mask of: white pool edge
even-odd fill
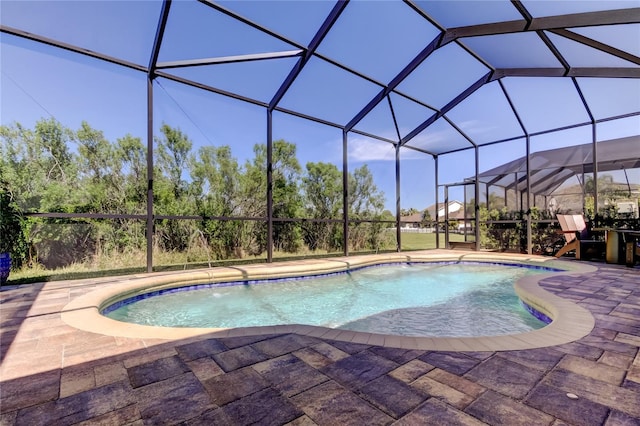
[[[117,282],[104,284],[98,289],[71,300],[61,311],[61,318],[66,324],[84,331],[111,336],[150,339],[175,340],[201,336],[205,338],[250,336],[292,333],[327,339],[380,346],[410,349],[454,351],[494,351],[519,350],[553,346],[572,342],[589,334],[595,325],[595,320],[589,311],[573,302],[556,296],[539,286],[539,281],[554,276],[593,273],[598,269],[588,263],[560,261],[553,258],[530,255],[506,254],[484,252],[438,251],[416,252],[344,257],[202,269],[182,272],[141,274],[119,278]],[[296,324],[259,327],[245,327],[228,329],[161,327],[140,325],[115,321],[100,314],[101,310],[118,301],[156,290],[206,283],[279,278],[342,272],[376,264],[402,262],[439,262],[468,261],[510,263],[566,268],[571,270],[564,272],[554,272],[531,275],[521,278],[515,285],[515,291],[524,302],[553,319],[552,323],[540,329],[524,333],[494,336],[468,337],[415,337],[379,334]]]

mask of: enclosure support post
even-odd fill
[[[597,150],[597,142],[596,127],[595,120],[592,119],[592,137],[593,151],[592,156],[593,160],[593,185],[594,183],[593,191],[594,213],[594,221],[598,214],[598,173]]]
[[[480,250],[480,220],[479,213],[480,209],[479,202],[480,191],[479,180],[479,148],[476,144],[474,148],[475,158],[475,174],[474,178],[475,182],[474,187],[475,196],[474,196],[475,236],[475,250],[478,251]],[[466,223],[465,225],[465,241],[466,239]]]
[[[463,191],[463,231],[464,241],[467,242],[468,240],[467,225],[468,219],[467,206],[468,202],[467,198],[466,185],[462,185]],[[458,223],[458,227],[459,228],[460,225]],[[458,229],[458,230],[459,233],[460,229]]]
[[[582,166],[581,181],[581,193],[582,209],[583,213],[586,213],[586,185],[584,169],[584,165]]]
[[[590,119],[592,128],[592,159],[593,181],[593,201],[594,205],[593,220],[595,221],[598,215],[598,170],[597,147],[596,122],[595,118],[591,111],[582,91],[575,77],[572,77],[572,81],[577,92]],[[583,191],[583,214],[586,213],[585,194],[586,196],[586,182],[584,178],[584,166],[583,169],[583,177],[582,181]],[[591,224],[598,226],[597,222]]]
[[[444,203],[443,201],[445,218],[444,220],[445,238],[445,247],[446,249],[450,249],[449,240],[449,215],[448,208],[449,200],[448,191],[448,187],[446,184],[444,187]]]
[[[161,45],[171,5],[171,0],[163,1],[159,20],[156,31],[152,52],[147,71],[147,181],[147,220],[146,229],[147,261],[147,272],[153,272],[153,239],[155,230],[154,211],[153,207],[154,203],[153,183],[154,177],[153,125],[153,81],[156,77],[155,73]]]
[[[526,223],[526,229],[527,251],[528,254],[532,254],[532,231],[531,208],[531,192],[530,149],[530,138],[527,132],[526,141],[526,184],[527,200]]]
[[[435,166],[435,209],[434,214],[435,218],[436,240],[436,249],[440,249],[440,245],[439,234],[440,234],[439,227],[439,196],[438,173],[438,156],[434,156]]]
[[[507,200],[508,194],[508,190],[506,186],[505,185],[504,192],[504,207],[508,209],[508,198]]]
[[[486,194],[485,195],[485,199],[487,211],[490,211],[490,196],[489,198],[490,190],[490,185],[486,184],[488,185],[485,185]]]
[[[349,255],[348,243],[349,239],[349,229],[348,225],[349,217],[348,211],[349,209],[348,198],[349,200],[348,183],[348,149],[347,132],[343,129],[343,252],[345,257]]]
[[[153,247],[154,225],[154,213],[153,206],[154,202],[153,185],[153,171],[154,167],[153,154],[153,77],[148,75],[147,82],[147,182],[147,205],[146,236],[146,268],[149,273],[153,271]]]
[[[267,179],[267,227],[267,263],[271,263],[273,260],[273,178],[272,174],[273,154],[272,127],[272,110],[267,108],[267,163],[266,167]]]
[[[399,252],[401,251],[401,231],[400,227],[401,225],[400,221],[401,215],[400,184],[400,144],[398,143],[395,147],[395,169],[396,191],[396,251]]]
[[[518,184],[518,174],[514,172],[514,206],[516,210],[522,210],[522,204],[521,197],[519,197]]]

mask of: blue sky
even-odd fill
[[[112,141],[127,134],[146,138],[146,77],[141,73],[4,34],[1,38],[1,124],[18,122],[30,128],[40,118],[53,117],[74,130],[85,120]],[[232,1],[219,3],[293,41],[293,45],[266,35],[196,2],[174,1],[159,58],[160,62],[292,50],[308,44],[334,3],[327,1]],[[161,4],[156,1],[1,1],[1,23],[147,66]],[[317,52],[350,67],[385,85],[439,32],[402,2],[357,1],[350,3]],[[164,122],[180,128],[191,137],[195,146],[228,144],[241,163],[252,156],[253,144],[266,142],[266,113],[263,108],[194,89],[160,78],[154,86],[154,108],[156,129]],[[376,84],[358,78],[317,58],[312,58],[278,106],[345,125],[381,90]],[[589,120],[570,79],[508,78],[502,80],[529,133]],[[467,54],[459,45],[451,44],[437,51],[397,87],[427,105],[438,109],[487,72],[488,68]],[[296,57],[270,60],[167,70],[179,76],[200,79],[203,83],[268,103],[296,61]],[[446,115],[479,144],[523,135],[497,81],[482,88]],[[297,143],[299,162],[323,161],[342,166],[342,131],[277,112],[274,116],[273,137]],[[639,80],[577,79],[597,119],[640,111]],[[534,34],[509,34],[464,40],[467,45],[500,66],[554,66],[554,59],[535,42],[524,52],[519,41]],[[387,209],[395,210],[394,149],[388,144],[353,133],[349,139],[349,170],[366,163],[373,172],[376,184],[385,192]],[[434,202],[434,160],[429,156],[403,149],[401,179],[402,208],[424,208]],[[416,2],[447,25],[466,25],[496,19],[519,19],[509,2],[491,2],[491,14],[471,13],[474,7],[464,7],[454,15],[444,2]],[[469,143],[442,118],[408,144],[436,151],[466,147]],[[640,56],[640,24],[603,33],[602,28],[582,28],[575,31]],[[391,101],[402,137],[435,112],[430,108],[393,93]],[[474,175],[473,151],[440,157],[439,183],[457,182]],[[565,56],[579,62],[577,66],[634,66],[602,52],[586,52],[569,40],[558,40]],[[393,139],[398,139],[386,99],[355,127],[360,130]],[[480,149],[480,167],[483,171],[525,154],[522,140]],[[532,139],[533,151],[590,142],[591,129],[587,127]],[[602,2],[526,2],[540,16],[597,9]],[[640,134],[639,117],[598,125],[597,136],[601,140]],[[637,2],[607,2],[608,7],[633,7]]]

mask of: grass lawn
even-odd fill
[[[401,248],[404,250],[409,250],[432,249],[436,248],[436,233],[401,233]],[[464,235],[450,233],[450,241],[464,241]],[[445,248],[445,237],[444,233],[440,233],[440,248]]]
[[[12,285],[68,279],[76,279],[147,272],[144,265],[145,255],[142,251],[139,255],[118,256],[128,260],[130,264],[124,263],[111,262],[107,259],[99,265],[90,266],[77,264],[54,270],[48,270],[39,265],[33,268],[26,267],[19,271],[12,271],[7,285]],[[215,260],[208,262],[202,259],[196,261],[188,259],[189,253],[160,253],[154,255],[154,271],[181,270],[187,268],[204,268],[211,264],[215,266],[235,265],[260,262],[265,262],[266,254],[255,257],[248,257],[243,259]],[[408,233],[401,233],[402,250],[413,250],[434,249],[436,245],[436,234]],[[297,254],[274,252],[274,260],[293,260],[297,258],[320,257],[341,256],[341,252],[331,253],[304,253]],[[451,233],[450,241],[464,241],[464,235]],[[445,248],[444,233],[440,233],[440,247]],[[355,252],[351,254],[362,254]]]

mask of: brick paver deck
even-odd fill
[[[119,425],[137,424],[234,425],[348,425],[484,424],[531,425],[640,425],[640,268],[593,263],[599,270],[590,274],[548,278],[542,281],[542,287],[591,311],[597,323],[589,335],[577,341],[549,348],[494,352],[465,352],[414,350],[365,345],[294,334],[229,337],[207,335],[172,341],[108,336],[79,330],[62,322],[60,311],[72,299],[97,287],[99,280],[79,280],[22,286],[0,292],[2,366],[0,390],[0,425],[88,424]]]

